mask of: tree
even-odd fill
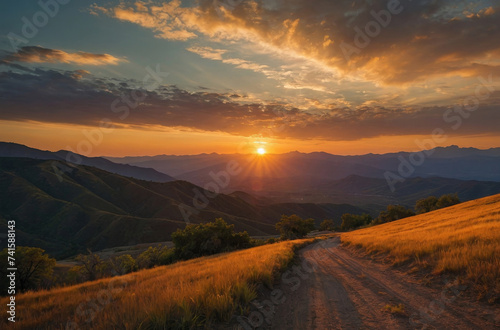
[[[8,256],[15,257],[15,267],[17,268],[16,277],[16,286],[19,291],[34,290],[41,288],[50,279],[52,275],[56,260],[48,256],[42,248],[17,246],[14,254],[9,254],[7,249],[1,250],[0,255],[1,265],[2,269],[0,271],[2,278],[0,283],[4,284],[7,279],[8,272],[6,269],[11,266],[7,265]],[[2,285],[2,288],[6,289],[10,285]]]
[[[304,220],[296,215],[287,216],[282,214],[281,220],[277,223],[275,227],[280,233],[282,239],[294,239],[303,237],[315,229],[314,223],[314,219],[309,218]]]
[[[439,199],[434,196],[431,196],[423,199],[417,200],[415,208],[417,214],[427,213],[428,212],[447,207],[458,204],[461,202],[456,193],[454,194],[450,194],[442,195]]]
[[[97,279],[103,276],[105,271],[106,266],[105,261],[101,260],[100,256],[88,250],[88,254],[85,255],[81,254],[76,257],[76,260],[80,262],[83,265],[74,267],[73,271],[78,271],[84,276],[85,280],[92,281]]]
[[[452,194],[442,195],[439,199],[436,204],[437,209],[439,209],[455,205],[461,203],[461,202],[457,194],[455,193],[456,194]]]
[[[419,214],[426,213],[437,209],[436,205],[438,202],[438,198],[434,196],[431,196],[426,198],[418,200],[416,203],[415,208],[416,213]]]
[[[358,228],[362,226],[368,225],[372,221],[372,217],[368,214],[356,215],[345,213],[347,214],[343,214],[341,218],[342,220],[341,226],[341,230],[349,230]]]
[[[175,257],[178,259],[187,259],[245,248],[252,246],[250,237],[246,231],[238,233],[234,233],[234,225],[229,225],[221,218],[217,218],[214,222],[210,222],[205,224],[189,224],[183,230],[179,229],[172,234],[172,240],[175,246]]]
[[[137,263],[139,268],[151,268],[156,266],[169,264],[174,261],[174,249],[169,249],[168,247],[160,245],[153,247],[150,246],[147,250],[140,254],[137,259]]]
[[[335,227],[333,220],[329,219],[325,219],[320,225],[320,230],[323,231],[334,231]]]
[[[386,211],[384,211],[380,212],[379,216],[376,220],[375,223],[386,223],[412,216],[416,215],[415,214],[412,210],[408,209],[403,206],[399,205],[389,205]]]
[[[120,275],[128,274],[129,273],[137,270],[137,265],[136,261],[131,255],[127,254],[119,256],[115,257],[114,257],[109,260],[110,265],[113,270],[115,274]]]

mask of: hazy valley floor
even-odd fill
[[[270,328],[275,329],[497,329],[500,325],[500,316],[494,306],[487,306],[468,302],[458,296],[464,288],[452,282],[440,290],[432,289],[421,284],[412,276],[405,275],[388,265],[380,264],[364,258],[357,257],[341,245],[338,237],[308,246],[300,252],[300,260],[315,268],[306,278],[292,284],[281,283],[279,289],[285,293],[286,301],[276,307]],[[395,306],[403,304],[405,312],[402,314],[387,312],[386,305]]]

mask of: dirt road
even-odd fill
[[[274,307],[274,316],[268,318],[266,326],[275,329],[495,329],[499,329],[500,320],[497,308],[468,303],[459,296],[464,288],[451,281],[440,290],[432,289],[418,283],[416,279],[395,270],[389,266],[374,262],[365,258],[357,257],[340,245],[339,237],[310,245],[301,251],[300,256],[302,264],[284,274],[277,289],[283,293],[283,297]],[[385,310],[386,305],[395,306],[404,305],[404,313],[392,312]]]

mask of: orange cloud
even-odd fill
[[[85,52],[69,53],[61,50],[53,49],[49,49],[37,46],[24,46],[16,53],[10,54],[3,58],[4,61],[9,62],[49,63],[70,63],[82,65],[116,65],[122,62],[127,62],[127,60],[113,56],[109,54],[96,54]]]
[[[190,10],[180,7],[181,3],[180,0],[174,0],[157,6],[147,6],[143,3],[137,2],[131,7],[127,7],[123,4],[113,8],[108,9],[94,4],[90,10],[92,14],[96,14],[100,12],[123,21],[130,22],[155,31],[158,38],[184,41],[198,36],[187,27],[186,21],[190,21]]]
[[[190,47],[186,49],[191,52],[195,53],[201,56],[201,57],[213,60],[222,60],[222,55],[227,52],[227,50],[219,49],[214,49],[210,47]]]
[[[126,20],[154,30],[157,37],[175,40],[185,40],[204,35],[213,41],[221,42],[246,41],[272,53],[304,59],[318,63],[324,70],[333,69],[345,75],[354,75],[373,82],[396,85],[418,81],[440,76],[461,75],[464,70],[468,73],[474,68],[474,64],[500,49],[500,42],[492,36],[500,33],[500,12],[495,6],[476,10],[478,14],[469,19],[463,13],[468,10],[466,3],[447,0],[431,3],[401,2],[402,12],[391,16],[384,28],[376,20],[384,20],[382,12],[387,12],[388,0],[375,0],[369,3],[323,0],[314,1],[296,0],[292,2],[279,2],[239,1],[200,0],[196,7],[181,7],[180,0],[175,0],[162,5],[146,4],[142,7],[122,5],[111,9],[113,15],[122,20]],[[380,29],[374,36],[367,38],[366,47],[355,46],[355,42],[360,30],[364,35],[369,22],[379,24]],[[443,66],[435,61],[454,54],[462,61]],[[343,43],[357,48],[348,59],[342,48]],[[481,74],[485,68],[481,68],[476,74]],[[375,62],[381,68],[373,66]]]

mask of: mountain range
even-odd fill
[[[349,205],[281,203],[264,204],[257,199],[250,201],[243,192],[230,195],[219,194],[214,197],[212,193],[185,181],[176,181],[164,183],[141,180],[122,176],[93,167],[81,165],[73,165],[71,171],[60,173],[54,172],[54,164],[62,166],[64,162],[59,160],[44,160],[28,158],[2,157],[0,161],[0,227],[6,227],[7,220],[16,220],[18,245],[42,247],[52,254],[59,257],[71,255],[89,248],[96,250],[112,247],[170,240],[171,233],[177,229],[185,227],[187,221],[194,223],[212,221],[219,216],[234,225],[237,231],[247,230],[251,235],[272,235],[277,234],[274,226],[282,214],[296,214],[305,218],[314,218],[317,224],[325,218],[335,219],[338,225],[342,213],[363,213],[362,209]],[[197,209],[194,200],[197,193],[207,196],[208,203]],[[183,215],[193,213],[187,218]]]
[[[315,219],[317,226],[323,219],[332,219],[338,226],[344,213],[369,213],[375,217],[390,204],[401,204],[412,208],[418,199],[452,193],[457,193],[462,202],[500,193],[500,149],[482,150],[456,147],[438,148],[429,151],[430,155],[392,190],[385,175],[389,170],[398,175],[398,166],[402,159],[410,159],[411,153],[353,156],[338,156],[325,153],[306,154],[295,152],[279,155],[233,155],[205,154],[189,156],[157,156],[114,158],[87,157],[67,151],[44,151],[17,144],[0,142],[0,227],[5,227],[6,220],[17,220],[17,235],[21,244],[41,247],[58,257],[72,255],[88,248],[96,250],[118,246],[167,241],[174,231],[185,226],[187,222],[202,223],[220,217],[233,224],[238,231],[246,230],[253,236],[276,235],[275,224],[283,214]],[[241,172],[230,176],[227,171],[229,165],[241,168]],[[224,176],[224,184],[215,185],[219,194],[212,193],[214,184]]]
[[[153,168],[201,186],[209,185],[212,180],[212,175],[219,173],[231,162],[236,162],[243,170],[238,176],[234,176],[226,187],[222,188],[223,192],[245,191],[253,195],[281,202],[348,203],[376,212],[390,203],[396,203],[413,206],[416,200],[429,195],[439,195],[447,193],[457,193],[462,200],[471,200],[500,192],[500,148],[484,150],[451,146],[436,148],[415,153],[405,152],[382,154],[371,154],[356,156],[340,156],[322,152],[307,153],[294,152],[283,154],[269,154],[264,156],[235,154],[227,155],[214,153],[210,154],[179,156],[166,155],[137,157],[109,158],[111,161]]]
[[[102,157],[88,157],[65,150],[61,150],[56,152],[46,151],[28,147],[20,144],[4,142],[0,142],[0,157],[21,157],[37,159],[63,161],[64,163],[60,162],[59,171],[65,171],[71,164],[92,166],[117,174],[138,179],[159,182],[169,182],[176,179],[164,173],[159,172],[151,168],[140,167],[127,164],[121,164],[113,162]]]
[[[321,152],[306,153],[294,152],[283,154],[268,154],[264,156],[235,154],[208,154],[177,156],[173,155],[167,155],[136,157],[105,157],[113,162],[133,165],[142,167],[153,168],[161,172],[201,185],[206,183],[209,172],[222,170],[229,161],[237,161],[245,170],[240,179],[246,178],[287,179],[291,182],[296,181],[300,183],[309,181],[313,185],[326,180],[337,180],[353,175],[372,178],[384,178],[388,171],[400,176],[401,163],[409,164],[412,169],[411,173],[404,173],[404,178],[429,177],[439,177],[463,180],[492,181],[500,182],[500,148],[494,148],[486,150],[471,148],[460,148],[456,146],[436,148],[415,153],[405,152],[382,154],[370,154],[355,156],[342,156]],[[241,187],[234,187],[239,181],[235,180],[232,186],[225,188],[229,190],[237,190]]]

